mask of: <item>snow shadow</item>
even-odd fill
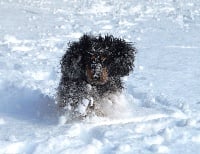
[[[30,88],[24,87],[19,87],[21,88],[11,85],[7,86],[2,87],[4,88],[0,88],[0,114],[5,114],[11,117],[27,120],[31,122],[35,122],[40,123],[40,122],[48,124],[54,123],[57,121],[58,115],[58,109],[54,99],[52,97],[45,95],[39,90],[34,90]]]

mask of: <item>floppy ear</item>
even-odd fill
[[[112,59],[110,63],[110,68],[111,66],[110,75],[113,76],[117,76],[122,77],[130,74],[128,73],[133,70],[134,66],[134,61],[135,57],[136,49],[132,44],[125,41],[125,40],[113,38],[113,40],[111,48],[111,57]]]
[[[91,36],[85,34],[80,38],[78,42],[75,42],[69,43],[69,47],[65,54],[64,55],[61,60],[61,71],[64,78],[69,79],[75,79],[82,78],[82,79],[85,77],[83,77],[85,73],[84,70],[85,70],[84,57],[85,53],[88,51],[91,46],[92,43],[91,40],[92,39]]]
[[[61,62],[61,71],[64,78],[69,79],[76,79],[76,78],[80,77],[81,71],[81,55],[78,55],[79,51],[72,49],[75,47],[71,46],[66,52],[62,58],[60,64]]]

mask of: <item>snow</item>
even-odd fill
[[[200,41],[199,37],[200,29],[200,4],[197,0],[183,1],[178,0],[174,1],[128,1],[100,0],[96,1],[86,0],[79,1],[59,0],[55,1],[51,0],[36,1],[24,0],[0,0],[0,7],[0,153],[5,154],[10,153],[14,154],[23,153],[31,154],[46,153],[65,154],[70,153],[119,154],[123,153],[146,154],[162,153],[175,154],[181,153],[188,154],[200,154],[200,79],[200,50]],[[138,50],[136,57],[134,72],[124,79],[126,87],[122,95],[112,97],[118,104],[112,108],[112,101],[107,106],[108,117],[90,117],[83,120],[65,123],[66,117],[59,112],[55,100],[55,96],[60,77],[60,68],[59,63],[69,41],[77,40],[85,32],[95,34],[111,34],[135,43]],[[89,102],[85,100],[80,108],[84,112],[84,105]]]

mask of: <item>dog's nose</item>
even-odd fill
[[[101,78],[98,76],[94,75],[93,78],[95,80],[99,80]]]

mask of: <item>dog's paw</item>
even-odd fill
[[[75,111],[76,112],[82,116],[86,116],[87,114],[87,109],[90,103],[90,100],[86,99],[82,99],[82,100],[78,105]]]
[[[92,85],[91,84],[88,84],[87,83],[86,88],[89,93],[92,89]]]
[[[90,101],[88,108],[89,106],[89,108],[93,108],[94,106],[94,101],[93,97],[90,97],[89,101]]]

